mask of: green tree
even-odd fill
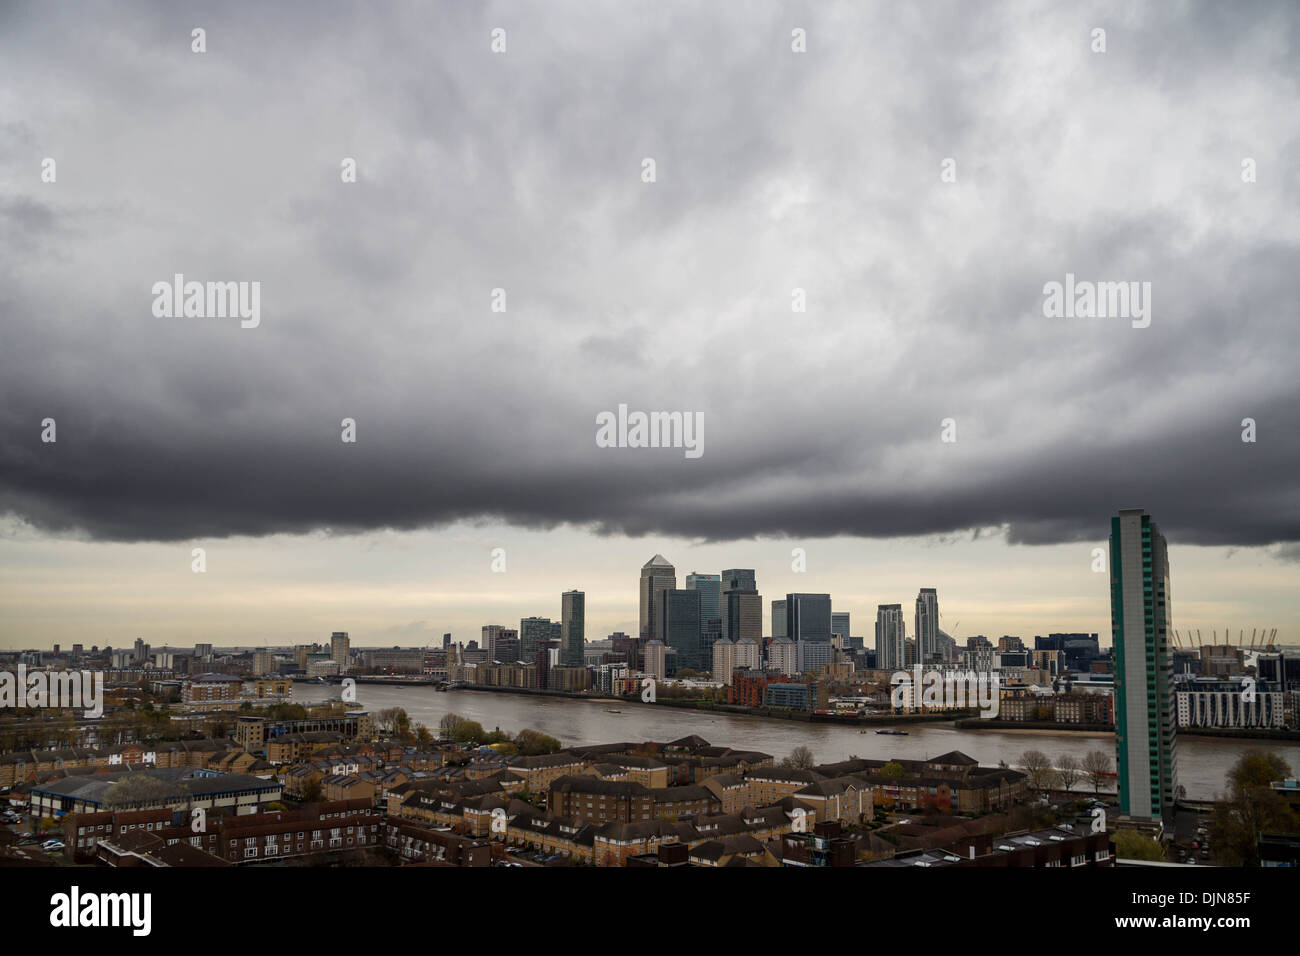
[[[904,767],[896,761],[890,761],[883,766],[880,772],[882,776],[893,779],[898,779],[903,777],[905,773]]]
[[[555,738],[535,730],[526,728],[517,735],[514,742],[520,754],[527,756],[555,753],[561,749],[561,742]]]
[[[1227,797],[1216,802],[1208,829],[1215,861],[1228,866],[1259,866],[1258,840],[1262,832],[1300,833],[1300,817],[1269,784],[1291,776],[1291,767],[1275,753],[1252,750],[1243,754],[1229,771],[1226,778],[1229,789]]]
[[[479,722],[470,720],[463,720],[456,728],[453,733],[453,739],[457,742],[463,744],[476,744],[485,738],[485,730]]]
[[[1126,859],[1160,862],[1165,861],[1165,853],[1161,845],[1157,840],[1147,837],[1136,831],[1129,829],[1116,831],[1114,838],[1115,849],[1117,858]]]

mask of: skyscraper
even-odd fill
[[[1140,820],[1172,820],[1177,789],[1175,717],[1172,708],[1173,653],[1168,640],[1170,588],[1167,544],[1158,527],[1142,509],[1121,510],[1111,521],[1110,543],[1112,636],[1115,659],[1115,700],[1118,789],[1121,813]]]
[[[844,641],[844,646],[848,647],[848,640],[850,636],[850,616],[849,612],[832,612],[831,617],[831,634],[840,634]]]
[[[700,591],[700,609],[701,631],[707,630],[710,622],[716,620],[720,622],[721,618],[720,604],[721,594],[721,576],[714,574],[704,574],[696,572],[686,576],[686,588]]]
[[[350,659],[350,641],[348,632],[333,632],[331,636],[331,652],[330,659],[338,665],[338,673],[344,673],[349,669]]]
[[[829,594],[789,593],[786,598],[786,636],[795,641],[805,640],[829,643],[831,636],[831,598]]]
[[[665,634],[664,644],[677,650],[677,666],[679,670],[688,668],[700,671],[710,670],[711,660],[705,661],[701,652],[701,592],[694,589],[669,589],[659,592],[660,614]]]
[[[730,569],[722,571],[720,609],[722,635],[735,642],[742,637],[751,637],[758,641],[762,640],[762,604],[756,588],[755,573],[753,569]]]
[[[901,604],[878,605],[877,619],[875,629],[876,668],[888,670],[900,670],[906,666],[906,636]]]
[[[933,588],[921,588],[916,600],[914,626],[914,637],[917,643],[917,660],[923,664],[939,659],[937,591]]]
[[[562,593],[562,613],[561,626],[563,637],[561,648],[562,661],[565,666],[584,666],[585,625],[585,593],[576,589]]]
[[[484,625],[481,629],[481,635],[480,646],[487,651],[489,660],[499,657],[497,642],[503,639],[518,640],[519,634],[516,630],[500,625]],[[517,656],[518,648],[514,648],[514,652]]]
[[[552,638],[551,628],[552,622],[547,618],[535,617],[521,618],[519,633],[522,659],[527,661],[534,660],[536,650],[539,644]]]
[[[771,632],[770,636],[774,638],[782,637],[786,637],[786,604],[785,600],[773,600],[771,603]]]
[[[640,582],[640,637],[644,639],[656,638],[662,639],[661,629],[656,622],[656,611],[658,604],[657,593],[663,590],[676,588],[675,567],[661,555],[656,553],[641,569]]]
[[[762,641],[762,597],[755,592],[737,590],[723,593],[725,625],[721,634],[734,642],[742,638],[751,638],[757,641]]]

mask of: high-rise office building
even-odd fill
[[[330,649],[330,659],[338,665],[338,673],[345,673],[350,667],[350,641],[348,632],[333,632],[331,636]]]
[[[826,594],[791,593],[786,596],[786,636],[795,641],[805,640],[829,643],[832,631],[831,622],[831,596]]]
[[[529,661],[534,659],[537,646],[543,642],[552,639],[551,627],[552,623],[549,618],[535,617],[521,618],[519,632],[522,660]]]
[[[714,574],[704,574],[696,572],[686,576],[686,588],[700,592],[700,607],[701,632],[708,631],[710,622],[721,620],[720,602],[721,598],[721,576]]]
[[[721,577],[722,590],[751,591],[756,591],[756,581],[754,569],[729,569],[722,572]]]
[[[712,660],[705,661],[701,652],[701,591],[693,589],[670,589],[659,592],[659,619],[663,621],[664,644],[677,650],[677,670],[689,668],[698,671],[710,670]]]
[[[519,631],[500,625],[484,625],[481,630],[481,637],[480,646],[488,652],[489,660],[498,658],[497,641],[504,639],[519,640]]]
[[[832,612],[831,617],[831,633],[840,635],[843,639],[846,648],[850,637],[850,612]]]
[[[915,603],[914,636],[917,643],[917,656],[920,663],[928,663],[939,660],[937,591],[933,588],[921,588]]]
[[[742,637],[751,637],[760,642],[763,636],[761,596],[757,593],[754,569],[727,569],[721,573],[721,589],[720,612],[722,634],[734,642]]]
[[[756,641],[761,641],[763,637],[762,604],[761,596],[754,592],[735,590],[722,593],[725,610],[722,634],[730,640],[736,641],[742,638],[750,638]]]
[[[795,643],[797,672],[801,674],[818,674],[826,670],[833,663],[835,652],[830,643],[818,641],[801,640]]]
[[[771,637],[775,638],[787,636],[785,631],[786,627],[786,600],[773,600],[771,603]]]
[[[662,640],[662,629],[656,620],[656,612],[658,605],[658,593],[664,590],[677,588],[675,567],[661,555],[657,553],[642,567],[640,577],[640,636],[644,639],[656,638]]]
[[[659,679],[668,677],[667,648],[663,642],[656,640],[650,640],[644,645],[643,652],[644,663],[643,668],[643,673]]]
[[[577,590],[562,593],[562,617],[561,621],[563,637],[561,648],[564,666],[584,666],[585,620],[585,593]]]
[[[875,629],[876,668],[886,670],[900,670],[906,666],[906,636],[901,603],[890,605],[878,605],[877,619]]]
[[[1172,821],[1177,793],[1176,724],[1173,703],[1173,655],[1168,635],[1170,620],[1170,574],[1166,540],[1150,517],[1141,509],[1122,510],[1111,521],[1110,543],[1112,636],[1115,659],[1115,698],[1118,792],[1121,812],[1135,819]]]

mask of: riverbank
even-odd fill
[[[1109,725],[1099,724],[1058,723],[1047,721],[1008,721],[996,719],[973,718],[955,720],[954,724],[958,729],[982,731],[1060,733],[1100,736],[1114,736],[1115,728]],[[1279,729],[1231,728],[1197,728],[1179,727],[1176,734],[1181,737],[1207,737],[1234,740],[1261,740],[1300,741],[1300,732]]]
[[[858,727],[952,722],[955,712],[923,713],[895,715],[817,714],[811,712],[780,708],[759,708],[730,704],[707,699],[691,698],[659,697],[653,702],[643,701],[638,694],[625,697],[593,696],[576,692],[481,686],[452,687],[449,692],[474,691],[540,697],[563,698],[594,703],[609,704],[632,707],[670,707],[710,714]]]
[[[578,692],[485,686],[450,687],[449,693],[468,691],[528,697],[568,699],[598,704],[643,708],[666,707],[722,716],[787,721],[800,723],[864,728],[924,724],[949,724],[957,730],[968,731],[1027,733],[1050,735],[1065,733],[1080,736],[1114,736],[1115,727],[1101,724],[1057,723],[1047,721],[1014,721],[968,716],[974,711],[957,711],[903,714],[849,715],[815,714],[811,712],[772,708],[755,708],[696,698],[659,697],[653,702],[643,701],[638,694],[625,697],[597,696]],[[1178,728],[1179,736],[1197,736],[1228,740],[1275,740],[1293,742],[1300,741],[1300,732],[1276,729],[1218,728]]]
[[[969,718],[955,721],[955,727],[964,730],[1044,732],[1055,733],[1066,732],[1093,735],[1114,735],[1115,730],[1113,726],[1102,724],[1070,724],[1045,721],[1009,721],[992,718]]]

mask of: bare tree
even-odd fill
[[[1027,774],[1029,786],[1037,791],[1043,789],[1050,784],[1052,773],[1051,763],[1048,757],[1040,751],[1034,750],[1027,750],[1020,756],[1020,769]]]
[[[1071,791],[1073,787],[1082,777],[1082,766],[1080,760],[1073,755],[1068,753],[1058,756],[1056,771],[1062,787],[1067,792]]]
[[[1112,763],[1110,755],[1106,752],[1101,750],[1092,750],[1087,753],[1081,762],[1080,769],[1090,779],[1094,786],[1094,794],[1099,793],[1102,782],[1110,775]]]
[[[816,761],[813,753],[807,746],[799,745],[792,750],[789,756],[782,761],[782,766],[790,768],[806,770],[812,768]]]

